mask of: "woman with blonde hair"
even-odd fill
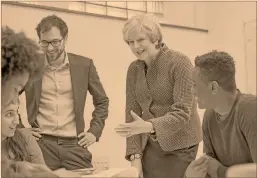
[[[199,143],[201,142],[202,137],[200,121],[197,111],[193,88],[192,72],[193,66],[188,58],[183,54],[177,51],[169,49],[167,45],[163,42],[163,37],[159,23],[151,16],[146,15],[138,15],[129,19],[125,24],[123,31],[124,42],[126,42],[137,59],[131,63],[127,71],[126,88],[126,123],[116,126],[116,133],[127,138],[126,150],[126,154],[125,158],[130,161],[132,166],[137,168],[141,177],[148,178],[166,178],[171,177],[178,178],[182,178],[188,165],[196,158]]]

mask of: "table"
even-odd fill
[[[113,177],[118,178],[136,178],[138,177],[138,173],[137,169],[133,167],[128,167],[130,168],[111,168],[107,170],[100,172],[96,174],[88,175],[82,175],[76,172],[73,172],[65,169],[61,169],[54,171],[55,173],[61,177],[65,177],[66,178],[71,177],[90,178],[88,177],[93,178],[115,178]]]
[[[82,176],[82,178],[93,177],[100,177],[98,178],[102,177],[115,178],[113,177],[118,178],[135,178],[133,177],[137,178],[138,176],[138,172],[136,168],[131,167],[129,168],[112,168],[94,175],[88,175]]]

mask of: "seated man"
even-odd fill
[[[204,156],[192,162],[187,169],[186,173],[186,177],[205,177],[206,174],[211,177],[217,177],[221,178],[225,177],[227,169],[231,166],[248,163],[256,163],[257,159],[257,146],[256,142],[257,134],[256,96],[242,93],[237,88],[235,80],[235,66],[233,58],[228,53],[222,52],[214,51],[195,58],[195,68],[193,76],[194,80],[198,105],[199,109],[206,109],[203,120],[203,126],[202,124],[203,133],[204,151],[207,156]]]

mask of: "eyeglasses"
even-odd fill
[[[50,43],[53,47],[57,47],[61,45],[61,41],[64,39],[62,38],[63,39],[58,40],[60,39],[56,39],[49,42],[44,40],[40,41],[39,42],[40,46],[43,47],[48,47]]]

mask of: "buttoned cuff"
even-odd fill
[[[96,129],[88,128],[90,129],[86,132],[89,132],[93,134],[96,138],[96,142],[98,142],[101,135],[102,134],[98,134],[100,133],[95,130]]]
[[[130,158],[130,156],[134,154],[138,154],[142,155],[142,152],[134,152],[136,153],[131,153],[126,155],[125,158],[127,161],[131,161]]]
[[[125,158],[127,161],[130,161],[130,156],[133,154],[141,154],[142,156],[142,152],[141,149],[134,147],[136,148],[130,148],[128,149],[127,147]]]

